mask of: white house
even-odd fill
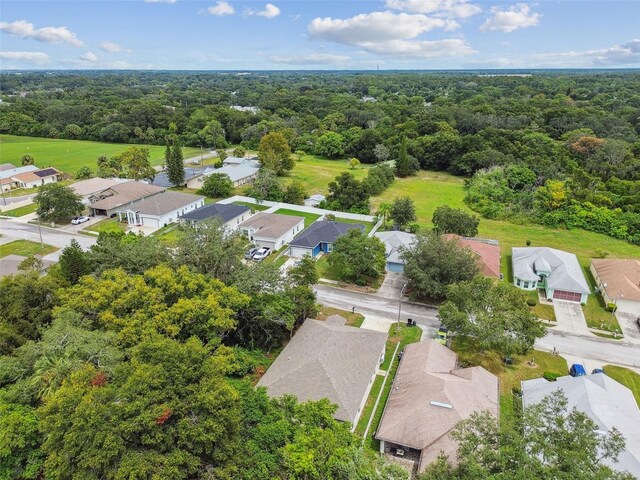
[[[129,225],[142,226],[153,228],[160,228],[176,221],[183,215],[204,206],[204,197],[185,193],[170,191],[165,192],[145,198],[136,203],[125,210],[118,213],[119,218],[126,218]]]
[[[294,237],[304,229],[304,217],[285,215],[270,213],[260,212],[239,225],[240,230],[256,245],[260,247],[267,247],[273,250],[277,250],[292,241]]]
[[[41,169],[33,165],[28,165],[20,167],[15,167],[11,164],[2,164],[3,168],[0,172],[0,188],[4,192],[14,188],[34,188],[46,184],[58,182],[58,178],[61,173],[60,171],[52,167]]]
[[[544,289],[547,299],[566,300],[585,304],[590,293],[590,289],[577,258],[574,254],[547,247],[524,247],[520,248],[514,247],[512,251],[512,262],[514,281],[514,285],[523,290],[529,290]]]

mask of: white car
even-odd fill
[[[87,216],[79,216],[81,217],[76,217],[72,219],[71,224],[76,225],[81,224],[90,220],[91,219]]]
[[[254,254],[252,258],[257,261],[261,261],[265,259],[271,252],[271,249],[266,247],[262,247],[264,248],[261,248]]]

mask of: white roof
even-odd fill
[[[16,167],[11,169],[1,170],[0,173],[0,179],[5,179],[20,174],[39,170],[39,168],[34,165],[25,165],[27,166]]]
[[[605,461],[611,468],[621,471],[627,470],[640,479],[640,411],[633,395],[629,389],[603,373],[598,373],[579,377],[566,376],[558,378],[556,382],[549,382],[543,379],[538,379],[522,382],[523,404],[525,408],[540,402],[544,397],[559,390],[563,391],[568,400],[568,409],[576,408],[590,416],[602,431],[608,432],[611,428],[616,427],[624,437],[626,442],[626,449],[619,455],[617,463]]]
[[[221,167],[221,168],[205,172],[205,175],[216,174],[224,174],[228,175],[231,181],[234,182],[251,176],[256,174],[259,169],[259,167],[252,165],[247,165],[243,164],[241,165],[229,165]]]
[[[547,247],[527,247],[517,248],[513,247],[512,252],[513,273],[515,278],[527,281],[536,281],[540,279],[536,271],[536,266],[551,272],[547,278],[547,288],[589,294],[591,290],[576,256],[571,253]]]
[[[385,249],[387,258],[387,262],[404,264],[404,261],[400,257],[400,247],[409,247],[416,241],[416,235],[400,231],[389,231],[387,232],[383,232],[375,233],[375,237],[379,238],[385,245]]]

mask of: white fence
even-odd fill
[[[376,222],[368,236],[372,236],[382,224],[382,219],[378,219],[376,216],[361,214],[328,210],[315,207],[311,207],[280,202],[269,201],[265,200],[259,201],[251,197],[237,195],[219,201],[218,203],[227,204],[238,202],[252,203],[257,205],[271,207],[264,211],[267,213],[273,213],[280,209],[286,209],[323,216],[330,214],[335,216],[336,218],[340,218],[370,223]]]

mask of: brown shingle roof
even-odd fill
[[[353,422],[359,416],[359,408],[369,387],[369,383],[378,368],[381,355],[386,343],[387,333],[379,332],[315,320],[307,319],[259,382],[258,386],[266,386],[269,396],[276,397],[288,394],[296,395],[301,402],[326,398],[339,406],[335,417],[340,420]]]
[[[431,339],[406,346],[393,385],[383,416],[376,435],[377,439],[416,449],[421,451],[420,470],[436,459],[440,452],[444,452],[454,462],[457,445],[450,435],[452,429],[461,420],[468,418],[473,412],[487,410],[498,416],[498,378],[480,366],[456,370],[456,354],[446,347]]]
[[[632,259],[592,259],[591,261],[603,286],[610,298],[615,298],[620,292],[625,300],[636,301],[640,301],[640,260]],[[604,287],[605,282],[608,287]]]
[[[153,185],[135,181],[129,181],[112,186],[94,195],[96,198],[105,197],[92,203],[90,208],[105,210],[110,210],[158,193],[165,191],[165,188],[159,187]]]
[[[254,236],[260,237],[277,239],[286,233],[300,223],[304,221],[303,217],[294,216],[271,213],[260,212],[239,225],[240,228],[250,229],[254,229]]]

